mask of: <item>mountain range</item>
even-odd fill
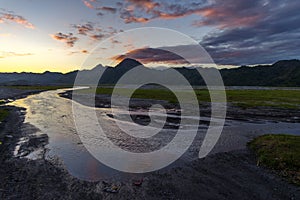
[[[79,72],[85,79],[79,82],[82,84],[89,84],[89,79],[98,78],[98,74],[103,74],[98,84],[115,84],[125,73],[134,68],[138,67],[150,76],[152,76],[164,78],[169,69],[161,70],[152,69],[145,67],[139,62],[130,58],[126,58],[115,67],[105,67],[99,65],[90,70],[75,71],[64,74],[63,73],[45,72],[40,74],[38,73],[0,73],[0,85],[73,85],[75,78]],[[219,70],[223,78],[224,84],[227,86],[253,86],[300,87],[300,60],[282,60],[270,65],[245,66],[229,69],[221,69]],[[203,80],[199,74],[196,68],[180,67],[182,68],[174,68],[179,72],[193,85],[205,85]],[[211,69],[201,68],[201,70],[217,70],[215,69]]]

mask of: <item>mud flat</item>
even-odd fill
[[[137,175],[131,174],[122,174],[97,180],[83,180],[76,177],[76,170],[67,167],[68,163],[64,156],[71,156],[67,154],[60,154],[57,149],[67,145],[55,146],[58,135],[57,130],[51,127],[43,126],[38,127],[28,122],[27,114],[31,113],[28,120],[38,125],[46,123],[35,119],[43,120],[38,109],[43,108],[40,112],[46,115],[45,111],[49,110],[49,113],[63,108],[67,111],[71,101],[57,96],[57,92],[52,91],[33,96],[23,102],[25,107],[31,105],[27,109],[8,106],[4,107],[12,112],[1,126],[1,139],[3,143],[0,147],[1,152],[0,159],[0,199],[7,199],[239,199],[300,199],[300,188],[287,182],[268,170],[258,167],[254,156],[246,147],[246,143],[256,136],[266,133],[282,133],[281,131],[297,134],[299,129],[299,123],[282,122],[283,117],[275,117],[271,119],[256,117],[245,122],[228,119],[223,134],[212,153],[204,159],[189,159],[197,154],[198,146],[202,136],[200,133],[195,143],[187,153],[187,159],[178,160],[179,164],[169,168],[155,172]],[[61,132],[71,140],[74,147],[83,148],[76,138],[76,133]],[[119,191],[113,194],[102,191],[109,182],[118,185]],[[68,125],[68,113],[64,112],[65,117],[59,112],[61,122],[64,126]],[[143,180],[142,186],[137,186],[132,185],[135,179]],[[50,152],[57,153],[57,157],[53,156],[49,158]],[[103,120],[109,120],[110,116],[108,115]],[[45,119],[52,118],[49,114]],[[46,125],[52,125],[48,121]]]

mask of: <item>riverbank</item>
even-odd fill
[[[239,90],[232,90],[226,91],[228,100],[227,105],[227,119],[234,120],[257,123],[268,121],[273,122],[279,122],[300,123],[300,90],[281,90],[277,89],[270,92],[269,95],[267,90],[251,90],[247,91]],[[159,104],[170,110],[170,112],[179,112],[179,106],[175,103],[169,100],[173,98],[173,96],[167,92],[160,90],[160,93],[156,94],[157,90],[149,89],[144,89],[140,91],[130,99],[130,107],[132,110],[147,109],[152,105]],[[64,92],[59,94],[60,96],[71,100],[75,94],[76,96],[75,100],[84,105],[89,106],[94,106],[98,108],[109,108],[111,105],[111,96],[112,88],[100,88],[95,95],[95,105],[90,105],[90,99],[92,98],[91,89],[76,91],[73,95],[73,91]],[[199,90],[198,93],[200,103],[199,105],[202,117],[210,117],[211,112],[210,101],[207,91]],[[159,100],[158,98],[160,94],[166,99]],[[157,98],[149,99],[150,97],[157,95]],[[285,98],[290,98],[289,103]]]
[[[88,199],[196,199],[209,199],[213,198],[220,199],[297,199],[300,195],[299,187],[294,186],[287,183],[267,170],[257,167],[254,156],[248,150],[217,154],[198,160],[192,162],[181,167],[171,169],[166,172],[156,172],[143,175],[144,181],[141,187],[131,185],[136,175],[126,181],[120,182],[114,179],[114,183],[118,182],[121,186],[120,191],[116,194],[111,194],[103,192],[104,184],[102,181],[94,182],[81,181],[69,175],[67,171],[57,165],[42,158],[35,160],[30,160],[23,158],[17,158],[13,157],[12,152],[19,136],[25,134],[26,125],[22,123],[22,115],[19,109],[13,108],[12,113],[7,121],[7,125],[4,131],[10,132],[13,137],[5,141],[5,149],[1,147],[0,190],[0,195],[1,199]],[[19,119],[18,123],[11,123],[17,119]],[[31,129],[27,126],[27,130]]]
[[[255,158],[251,152],[247,150],[244,144],[249,139],[248,135],[242,143],[243,149],[230,151],[226,144],[226,149],[222,152],[210,155],[206,158],[192,161],[183,164],[179,167],[171,168],[166,170],[144,174],[140,176],[129,174],[124,175],[125,179],[119,180],[115,178],[96,181],[83,181],[73,177],[64,167],[62,162],[58,160],[50,161],[45,158],[43,153],[33,160],[26,158],[26,155],[14,157],[14,152],[18,142],[24,137],[28,138],[27,144],[23,144],[24,148],[19,153],[29,151],[28,155],[35,150],[39,148],[47,150],[47,143],[49,142],[46,136],[42,134],[36,134],[39,130],[24,121],[25,110],[20,108],[10,107],[6,107],[11,113],[4,124],[1,134],[6,139],[3,146],[1,146],[0,193],[1,199],[105,199],[222,199],[298,199],[300,196],[300,188],[290,184],[265,169],[258,167]],[[115,194],[103,192],[106,182],[115,184],[120,186],[119,192]],[[143,178],[142,186],[134,186],[133,183],[136,178],[140,180]],[[224,139],[221,138],[221,144],[228,139],[229,134],[224,133]]]

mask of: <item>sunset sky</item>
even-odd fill
[[[300,59],[300,2],[293,0],[203,0],[194,1],[134,0],[117,1],[91,0],[21,0],[0,0],[0,72],[36,72],[53,71],[66,72],[78,69],[97,45],[102,41],[114,35],[134,28],[149,27],[159,27],[172,29],[188,35],[197,41],[207,50],[218,65],[237,65],[268,64],[283,59]],[[113,59],[120,58],[120,54],[114,54],[113,48],[118,48],[122,55],[140,59],[144,64],[155,65],[171,65],[175,62],[170,58],[166,58],[157,55],[162,53],[154,48],[158,47],[147,44],[147,38],[133,38],[121,41],[110,39],[111,46],[103,47],[103,52],[96,52],[102,55],[83,67],[90,68],[100,63],[104,65],[110,64]],[[164,46],[178,45],[174,44],[160,44]],[[157,57],[156,61],[150,58],[152,57]]]

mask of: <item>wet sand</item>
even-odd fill
[[[212,154],[203,159],[195,159],[202,135],[198,135],[193,145],[182,158],[169,168],[155,172],[140,175],[124,174],[115,176],[103,177],[106,181],[120,184],[121,188],[118,194],[109,194],[102,191],[104,184],[98,175],[95,180],[86,181],[86,175],[76,177],[78,169],[70,169],[71,164],[66,160],[71,154],[62,155],[52,145],[61,139],[52,136],[60,133],[44,133],[43,129],[48,131],[47,127],[35,127],[28,123],[24,123],[25,113],[23,109],[12,107],[6,107],[12,110],[12,114],[2,126],[1,137],[6,139],[0,147],[1,155],[0,186],[0,198],[5,199],[83,199],[200,199],[288,199],[296,199],[300,197],[300,188],[288,183],[269,171],[256,166],[255,157],[246,149],[246,143],[258,135],[269,133],[284,133],[298,134],[299,124],[282,122],[281,117],[276,120],[257,119],[245,122],[229,119],[222,135]],[[79,152],[84,148],[76,138],[76,134],[72,134],[72,142],[74,146],[70,148],[70,153],[75,150]],[[132,186],[133,179],[144,177],[144,181],[141,187]],[[13,155],[19,142],[24,140],[17,154]],[[60,115],[61,122],[68,121],[68,117]],[[61,98],[57,101],[69,101]],[[93,163],[89,166],[99,167]],[[26,112],[33,112],[32,108]],[[93,173],[93,168],[88,170]],[[59,145],[66,145],[65,142]],[[34,154],[31,152],[39,152]]]

